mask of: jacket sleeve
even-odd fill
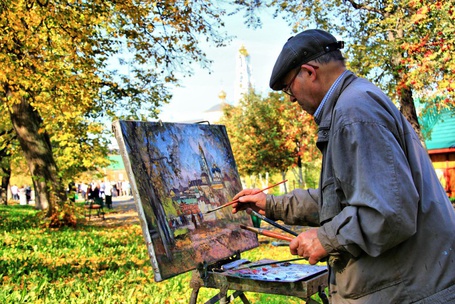
[[[318,237],[324,247],[329,254],[346,250],[354,256],[358,256],[364,252],[371,256],[377,256],[413,236],[416,232],[419,197],[405,151],[401,146],[396,134],[381,124],[358,121],[340,128],[336,132],[331,143],[332,147],[333,170],[334,179],[337,195],[343,203],[343,210],[329,222],[324,224],[318,232]]]
[[[280,196],[267,195],[266,206],[266,217],[267,217],[273,220],[281,220],[287,224],[291,225],[314,226],[319,226],[318,199],[318,190],[314,189],[309,189],[305,190],[297,189],[288,194]]]

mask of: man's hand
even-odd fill
[[[260,192],[260,189],[245,189],[235,195],[233,200],[240,200],[232,205],[234,214],[240,211],[250,208],[255,211],[265,216],[266,200],[266,193]],[[255,192],[257,194],[250,195]]]
[[[323,258],[327,256],[328,254],[318,239],[317,234],[318,228],[313,228],[315,229],[310,229],[300,234],[290,242],[290,250],[291,254],[298,255],[302,257],[307,259],[311,265],[315,264]]]

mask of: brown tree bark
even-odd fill
[[[50,217],[56,209],[58,203],[66,201],[66,195],[63,189],[60,178],[58,176],[58,171],[57,166],[53,157],[51,144],[48,134],[42,129],[42,118],[29,103],[24,97],[21,102],[14,105],[10,110],[10,114],[11,120],[31,173],[34,186],[36,192],[35,199],[35,205],[37,209],[47,210],[46,216]]]
[[[423,145],[425,145],[425,142],[422,134],[415,107],[414,102],[412,95],[412,90],[408,87],[405,88],[401,90],[400,105],[401,105],[400,110],[404,117],[408,120],[419,137],[419,138]]]
[[[0,193],[0,197],[1,202],[5,205],[7,205],[7,196],[9,183],[11,175],[11,170],[8,168],[2,168],[2,177]]]
[[[0,202],[5,205],[7,205],[8,195],[8,189],[9,183],[11,176],[11,172],[10,157],[7,149],[5,144],[5,148],[0,149],[0,160],[1,166],[0,170],[2,179],[0,189]],[[0,132],[0,136],[2,136],[2,140],[5,140],[4,137],[9,137],[14,132],[13,128],[8,130],[4,130]],[[13,139],[6,139],[6,143],[8,143]]]

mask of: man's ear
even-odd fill
[[[315,73],[317,68],[316,68],[313,66],[308,64],[304,64],[300,67],[303,69],[307,71],[309,75],[310,76],[311,76]]]

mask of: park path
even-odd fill
[[[113,204],[113,209],[115,209],[124,212],[130,212],[132,211],[137,213],[135,204],[134,199],[132,196],[122,196],[120,197],[114,197],[112,198]]]
[[[139,223],[138,215],[133,196],[122,196],[118,197],[112,197],[112,209],[105,209],[106,213],[104,219],[93,216],[86,222],[94,225],[108,227],[116,227],[126,225],[136,224]]]

